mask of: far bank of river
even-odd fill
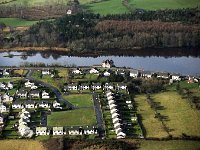
[[[150,53],[148,56],[148,52],[143,54],[143,52],[137,53],[134,54],[136,55],[128,56],[117,56],[111,55],[97,56],[93,57],[89,56],[84,57],[82,56],[76,56],[68,55],[56,52],[52,53],[52,52],[45,51],[43,52],[33,52],[29,53],[23,52],[4,52],[0,53],[0,66],[18,66],[25,63],[26,62],[30,62],[34,63],[39,62],[46,64],[52,64],[69,65],[73,64],[79,66],[90,66],[95,64],[99,64],[104,60],[108,59],[112,59],[114,62],[116,66],[123,67],[129,67],[137,69],[142,69],[152,71],[164,71],[184,74],[185,75],[191,75],[200,76],[200,56],[198,51],[195,53],[191,53],[193,54],[188,53],[182,54],[183,53],[172,52],[172,53],[168,55],[156,53]],[[4,56],[9,56],[9,55],[13,57],[6,57]],[[176,55],[174,57],[173,53]]]

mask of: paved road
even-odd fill
[[[100,137],[105,137],[105,132],[104,128],[103,117],[101,107],[99,100],[99,98],[98,94],[94,93],[93,96],[94,107],[95,109],[96,114],[96,118],[98,126],[99,133]]]
[[[39,80],[37,80],[31,77],[31,76],[33,72],[33,70],[29,70],[29,72],[27,74],[26,79],[31,80],[38,84],[44,85],[46,87],[50,88],[55,94],[58,100],[58,102],[62,102],[71,109],[75,109],[78,108],[69,102],[65,100],[64,99],[62,95],[58,89],[47,83],[43,82]]]

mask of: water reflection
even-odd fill
[[[99,64],[106,59],[113,59],[117,67],[118,66],[123,67],[123,66],[141,69],[156,71],[165,71],[182,73],[183,74],[200,75],[200,50],[176,50],[170,49],[172,50],[145,50],[145,52],[141,50],[136,50],[130,53],[124,51],[120,52],[115,50],[110,50],[109,53],[110,55],[102,54],[101,56],[93,55],[89,53],[82,57],[77,56],[73,56],[73,54],[65,54],[57,52],[53,53],[54,52],[41,52],[41,53],[33,51],[25,52],[8,52],[0,53],[0,66],[11,66],[15,65],[16,66],[22,64],[26,62],[30,62],[34,63],[41,62],[45,64],[54,64],[69,65],[74,64],[80,66],[86,66],[90,65]],[[121,55],[122,54],[129,54],[130,56]],[[13,57],[8,57],[8,55],[11,56]]]

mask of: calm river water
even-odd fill
[[[42,62],[46,64],[58,63],[63,65],[67,65],[74,64],[78,66],[86,66],[90,65],[99,64],[104,60],[108,59],[112,59],[114,62],[116,66],[123,67],[123,66],[130,67],[137,69],[142,69],[152,71],[165,71],[172,72],[181,73],[185,75],[200,75],[200,57],[190,56],[169,57],[159,56],[101,56],[94,58],[96,57],[82,57],[68,56],[55,54],[43,53],[37,53],[32,56],[13,56],[12,58],[6,57],[8,54],[7,52],[2,52],[4,53],[0,53],[0,66],[17,66],[25,62]],[[22,55],[25,53],[17,52],[11,52],[9,54],[18,55]]]

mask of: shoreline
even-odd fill
[[[52,51],[53,53],[53,51],[57,52],[55,51],[62,52],[68,52],[71,50],[67,48],[52,47],[15,47],[13,48],[0,48],[0,52],[8,52],[15,51],[19,52],[28,51]]]

